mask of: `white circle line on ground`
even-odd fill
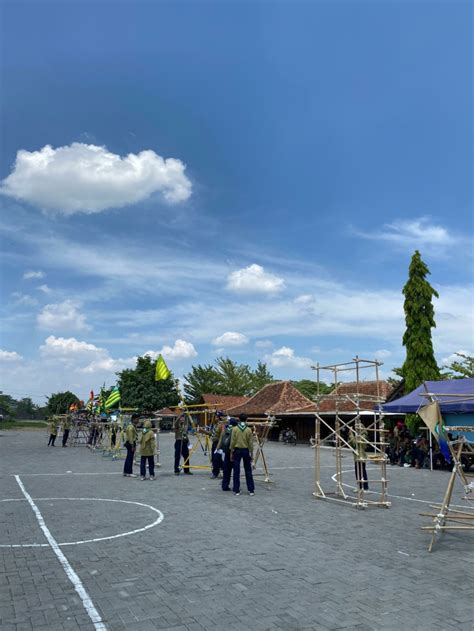
[[[157,519],[143,527],[134,530],[103,537],[69,542],[58,543],[59,546],[70,546],[116,539],[119,538],[136,534],[147,530],[156,526],[162,522],[164,518],[163,513],[159,510],[152,506],[144,503],[133,501],[115,499],[93,498],[79,498],[57,497],[55,498],[35,498],[35,502],[42,501],[91,501],[110,502],[130,504],[141,506],[149,509],[158,514]],[[31,544],[0,544],[0,548],[26,548],[49,547],[48,543],[41,544],[39,543]],[[2,502],[27,501],[26,499],[20,498],[9,498],[0,500]]]
[[[421,503],[432,505],[433,504],[440,503],[435,500],[425,500],[412,497],[403,496],[395,495],[387,493],[387,497]],[[451,504],[452,507],[457,508],[466,508],[466,505],[461,505]],[[342,482],[342,486],[345,486],[352,489],[354,488],[354,485],[349,484]],[[335,482],[337,482],[336,478],[338,474],[336,473],[330,478]],[[352,469],[348,470],[342,470],[341,473],[349,473],[353,471]],[[378,494],[377,492],[368,490],[370,491],[365,491],[365,493]],[[376,468],[369,469],[367,466],[367,471],[372,470],[376,470]]]

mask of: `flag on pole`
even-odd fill
[[[440,450],[447,462],[451,462],[451,455],[448,443],[448,438],[445,429],[444,423],[438,402],[435,401],[424,406],[417,411],[419,415],[427,426],[432,434],[435,438],[440,446]]]
[[[160,354],[158,358],[156,363],[155,376],[155,381],[165,380],[169,378],[171,374],[161,354]]]
[[[112,407],[120,401],[120,394],[119,390],[117,386],[115,386],[109,396],[105,402],[105,408],[108,409]]]

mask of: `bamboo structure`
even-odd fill
[[[314,449],[315,461],[315,476],[313,496],[319,499],[331,500],[348,504],[360,509],[374,506],[388,508],[392,504],[388,499],[387,456],[386,452],[387,444],[386,438],[387,432],[380,407],[384,400],[380,393],[379,366],[383,365],[378,360],[364,360],[356,356],[352,361],[323,367],[318,365],[312,368],[317,371],[317,384]],[[321,476],[321,460],[323,444],[321,432],[325,428],[329,433],[324,440],[333,443],[335,462],[335,473],[332,477],[335,484],[335,490],[325,490]],[[346,451],[354,456],[356,486],[352,495],[344,489],[349,485],[343,483],[343,458]],[[375,370],[376,395],[371,395],[361,392],[361,378],[360,372],[363,368]],[[337,393],[340,372],[350,371],[355,373],[354,392]],[[320,394],[320,379],[321,371],[329,371],[332,376],[333,388],[330,394]],[[320,408],[322,401],[333,401],[335,419],[333,424],[322,416]],[[373,466],[369,469],[370,473],[376,468],[376,477],[365,480],[363,475],[367,464]],[[374,411],[361,415],[364,402]],[[379,492],[368,491],[367,487],[378,486]],[[342,408],[350,407],[350,412]]]

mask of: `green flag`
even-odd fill
[[[160,354],[157,360],[156,364],[155,377],[155,381],[165,380],[169,378],[171,374],[161,354]]]
[[[114,388],[107,399],[105,403],[105,408],[108,409],[112,407],[121,400],[119,389],[116,385]]]

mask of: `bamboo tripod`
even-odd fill
[[[462,435],[461,438],[448,443],[453,463],[453,467],[445,494],[441,505],[430,505],[437,513],[421,513],[422,516],[432,517],[433,524],[429,526],[424,526],[420,529],[433,533],[427,550],[431,552],[437,536],[446,531],[474,531],[474,498],[472,494],[474,487],[474,482],[469,482],[469,478],[474,478],[474,473],[469,474],[463,471],[461,457],[463,453],[474,455],[474,448]],[[464,492],[463,500],[468,502],[468,510],[459,510],[450,507],[456,478],[461,482]],[[451,427],[448,429],[459,431],[472,431],[472,426],[468,427]]]
[[[314,368],[317,372],[317,395],[316,400],[314,452],[315,456],[315,478],[313,496],[319,499],[331,500],[346,503],[361,509],[371,506],[390,508],[391,503],[388,499],[387,457],[386,452],[387,443],[383,415],[380,411],[373,411],[368,418],[362,415],[361,403],[369,403],[371,408],[379,408],[384,399],[380,395],[379,374],[378,369],[381,363],[376,360],[363,360],[356,356],[351,362],[321,367],[318,365]],[[335,490],[324,490],[321,478],[321,462],[323,443],[321,436],[322,427],[330,432],[324,439],[333,443],[335,462],[335,473],[332,477],[335,483]],[[354,457],[356,480],[355,496],[345,492],[343,463],[344,451],[349,451]],[[375,369],[377,395],[369,395],[360,392],[360,371],[364,368]],[[354,387],[355,392],[338,393],[338,375],[344,371],[354,371],[356,376]],[[320,373],[323,370],[332,372],[334,387],[331,394],[320,394]],[[334,402],[334,426],[320,415],[320,405],[323,400]],[[377,478],[365,480],[363,474],[366,464],[377,466],[378,474]],[[378,499],[369,498],[367,486],[379,485]],[[347,421],[347,407],[351,416]],[[343,410],[345,414],[344,418],[340,415]]]

